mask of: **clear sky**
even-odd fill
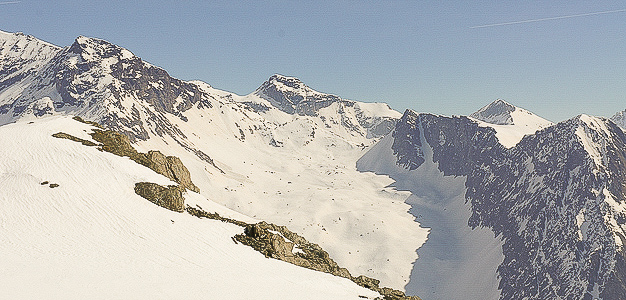
[[[151,63],[162,67],[175,77],[187,80],[199,79],[219,88],[240,94],[250,93],[274,73],[298,77],[314,89],[350,99],[368,102],[386,102],[399,111],[409,108],[419,111],[450,115],[466,115],[496,99],[501,98],[553,121],[560,121],[582,113],[609,117],[626,107],[626,2],[621,1],[355,1],[160,1],[22,0],[18,1],[0,1],[0,30],[11,32],[21,31],[60,46],[69,46],[78,35],[102,38],[126,48]],[[477,26],[538,19],[548,20],[485,27]]]

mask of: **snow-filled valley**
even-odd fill
[[[423,227],[429,228],[428,238],[424,245],[417,250],[419,258],[414,262],[410,281],[406,287],[407,293],[419,295],[424,299],[499,299],[500,293],[498,287],[497,268],[503,261],[501,237],[495,237],[491,231],[485,228],[471,228],[467,226],[472,207],[465,201],[466,181],[465,176],[453,177],[444,175],[433,161],[433,153],[429,146],[423,146],[425,163],[416,170],[407,170],[397,165],[392,149],[393,137],[387,136],[360,159],[357,165],[359,170],[387,174],[395,180],[393,186],[400,190],[410,191],[412,195],[405,201],[412,206],[410,212]],[[427,145],[425,139],[421,137],[422,144]]]
[[[2,297],[9,299],[146,299],[154,298],[195,299],[219,298],[248,299],[357,299],[361,296],[374,297],[376,293],[358,286],[347,279],[309,270],[265,257],[248,247],[233,242],[231,237],[243,230],[239,226],[166,210],[136,195],[133,189],[136,182],[147,181],[162,184],[172,184],[170,180],[130,160],[67,140],[51,137],[55,132],[65,132],[84,139],[91,139],[86,133],[91,127],[66,117],[53,117],[34,122],[21,122],[0,127],[0,203],[0,270]],[[186,197],[189,204],[200,204],[203,208],[246,221],[250,219],[210,201],[198,194],[189,191]]]

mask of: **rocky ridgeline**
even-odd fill
[[[467,225],[472,228],[480,227],[492,229],[494,236],[502,236],[504,260],[497,270],[502,299],[626,299],[626,212],[623,207],[626,200],[626,133],[607,119],[579,116],[544,129],[523,139],[514,147],[507,149],[500,144],[493,129],[480,126],[467,117],[444,117],[407,111],[396,127],[392,149],[398,165],[410,170],[416,169],[424,163],[423,146],[432,148],[432,159],[445,176],[466,176],[466,201],[471,204],[472,213]]]

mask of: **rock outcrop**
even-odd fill
[[[183,193],[184,189],[180,186],[172,185],[165,187],[155,183],[145,182],[140,182],[135,184],[135,193],[148,200],[160,206],[176,212],[184,212],[184,200]]]
[[[124,156],[128,157],[134,161],[147,167],[158,173],[163,175],[175,182],[179,183],[182,187],[198,193],[199,189],[191,180],[190,173],[178,157],[164,155],[158,151],[150,151],[147,153],[142,153],[135,150],[132,146],[129,139],[126,135],[110,130],[105,130],[95,129],[91,135],[94,139],[102,144],[98,146],[101,150],[112,153],[119,156]]]
[[[97,146],[101,151],[105,151],[119,156],[128,157],[132,160],[151,169],[157,173],[165,176],[180,185],[170,185],[166,187],[154,183],[146,182],[140,182],[135,185],[135,193],[152,202],[158,205],[176,212],[182,212],[185,210],[183,193],[188,189],[199,193],[199,190],[191,180],[190,173],[178,157],[164,155],[158,151],[150,151],[147,153],[142,153],[135,150],[130,143],[129,138],[125,135],[111,130],[97,129],[93,129],[91,136],[99,144],[61,132],[53,134],[53,137],[66,139],[81,143],[87,146]],[[74,120],[100,128],[102,128],[98,123],[86,121],[79,117],[74,117]]]

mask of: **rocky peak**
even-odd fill
[[[466,176],[463,202],[471,206],[472,213],[467,222],[470,228],[490,228],[496,236],[502,235],[504,260],[497,268],[499,299],[556,299],[563,295],[580,299],[624,299],[626,288],[624,282],[626,265],[626,188],[623,184],[626,177],[625,154],[626,134],[613,123],[604,118],[581,115],[528,135],[510,149],[500,145],[493,128],[485,127],[466,117],[448,117],[414,113],[408,110],[395,127],[391,149],[395,158],[395,165],[410,170],[418,170],[429,158],[421,150],[429,151],[435,165],[444,176]],[[417,182],[432,180],[429,173],[405,175],[404,171],[391,171],[391,177],[398,182],[415,178],[415,186],[420,186]],[[449,233],[448,223],[443,226],[433,224],[430,235],[442,228]],[[384,166],[366,170],[377,172],[394,169]],[[430,187],[415,193],[431,192]],[[366,157],[365,161],[375,161],[375,157]]]
[[[613,116],[610,119],[623,129],[626,129],[626,110],[624,110],[617,113]]]
[[[513,119],[511,115],[517,108],[513,105],[512,105],[501,99],[498,99],[493,102],[470,115],[470,117],[489,123],[499,125],[513,125]]]
[[[83,59],[88,61],[113,57],[118,57],[124,59],[130,59],[136,57],[131,52],[121,47],[101,39],[79,36],[71,46],[70,45],[69,52],[81,55]]]
[[[315,115],[319,109],[326,107],[335,102],[346,101],[337,96],[318,92],[310,88],[297,78],[274,74],[253,93],[269,101],[273,105],[281,110],[291,114],[310,115]]]
[[[306,93],[309,92],[315,92],[310,88],[303,83],[302,81],[295,77],[291,77],[278,74],[274,74],[263,84],[270,84],[276,86],[282,86],[282,88],[286,90],[299,91]]]

